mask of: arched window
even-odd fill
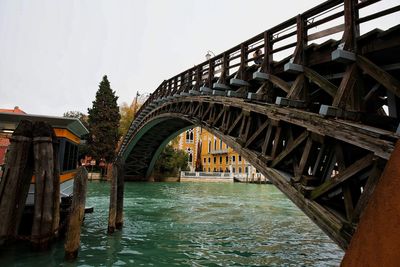
[[[220,150],[224,149],[223,148],[223,143],[221,139],[220,141]]]
[[[236,170],[234,166],[232,169],[233,174],[234,173],[236,173]]]
[[[209,141],[208,144],[208,153],[212,152],[211,151],[211,141]]]
[[[186,131],[186,143],[193,143],[194,137],[193,129],[190,129]]]
[[[193,152],[191,148],[187,148],[186,153],[187,151],[188,157],[188,164],[192,164],[193,162]]]
[[[242,174],[242,168],[240,167],[238,169],[240,174],[241,172]]]
[[[218,140],[214,139],[214,150],[217,150],[217,141]]]

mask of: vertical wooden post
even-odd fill
[[[52,142],[53,130],[51,126],[44,122],[35,122],[33,128],[33,143],[34,157],[35,179],[35,202],[34,213],[31,237],[32,245],[36,248],[45,249],[48,247],[50,239],[53,237],[53,216],[55,199],[54,201],[54,155]]]
[[[115,222],[116,229],[122,229],[123,223],[123,207],[124,187],[124,166],[121,160],[120,160],[116,162],[118,171],[117,176],[117,193],[116,214],[116,224]]]
[[[80,231],[84,216],[85,209],[87,181],[88,173],[84,167],[80,167],[74,179],[74,184],[73,197],[69,216],[67,233],[64,247],[65,251],[65,260],[73,260],[77,258],[80,241]]]
[[[59,142],[54,132],[54,130],[52,133],[53,151],[54,166],[53,177],[53,188],[54,186],[53,195],[53,218],[52,233],[54,233],[57,237],[58,233],[60,221],[60,199],[61,201],[60,194],[60,165],[58,156],[59,152]]]
[[[110,191],[110,201],[109,210],[108,229],[108,233],[112,233],[115,231],[116,221],[116,216],[117,196],[117,174],[118,176],[117,165],[116,167],[114,163],[113,165],[112,172],[111,186]]]
[[[19,124],[12,136],[8,154],[7,153],[5,168],[0,184],[0,216],[1,220],[0,227],[0,244],[6,239],[17,234],[18,229],[25,205],[33,170],[33,164],[32,149],[31,145],[32,141],[32,123],[23,119]]]

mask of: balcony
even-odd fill
[[[211,149],[210,154],[214,155],[219,154],[226,154],[228,153],[228,149],[221,149],[219,150],[212,150]]]

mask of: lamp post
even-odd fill
[[[210,61],[211,57],[215,57],[214,51],[213,53],[211,50],[207,50],[207,52],[205,56],[208,61],[209,59]]]

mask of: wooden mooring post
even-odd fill
[[[74,185],[73,196],[68,222],[68,226],[65,243],[65,260],[73,260],[77,258],[80,241],[80,232],[82,223],[84,218],[86,197],[87,186],[88,172],[84,167],[80,167],[74,179]]]
[[[33,128],[33,147],[35,178],[35,201],[34,212],[31,236],[31,241],[34,248],[45,249],[49,247],[49,243],[55,236],[55,231],[58,227],[59,219],[59,196],[60,186],[57,174],[55,175],[54,167],[55,165],[55,154],[53,148],[53,141],[54,133],[51,125],[44,122],[35,122]]]
[[[116,217],[117,205],[117,201],[118,173],[118,169],[115,163],[114,162],[112,169],[111,183],[110,192],[110,201],[109,210],[108,229],[108,233],[110,234],[114,232],[116,227]]]
[[[116,164],[117,164],[117,193],[116,214],[116,224],[115,222],[116,229],[122,229],[123,223],[123,208],[124,188],[124,167],[123,162],[119,160]]]
[[[32,135],[32,123],[23,119],[14,132],[11,138],[11,142],[6,160],[5,169],[0,184],[0,216],[1,220],[0,227],[0,243],[1,245],[4,241],[17,235],[18,229],[25,205],[33,170],[33,160],[31,151]]]

